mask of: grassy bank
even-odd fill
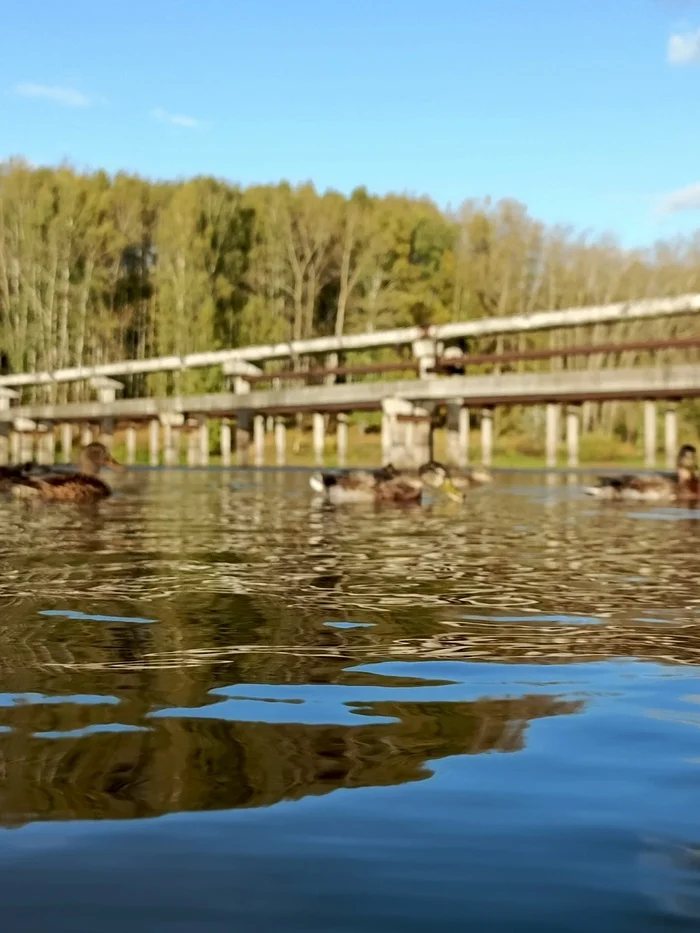
[[[641,467],[643,463],[641,444],[637,445],[604,435],[588,434],[580,437],[580,466],[626,468]],[[545,467],[544,446],[537,438],[525,435],[506,434],[494,438],[493,466],[497,468],[541,468]],[[381,464],[381,439],[378,431],[361,431],[357,426],[351,425],[348,434],[348,466],[368,466]],[[314,466],[312,432],[289,427],[287,431],[287,466]],[[210,465],[220,464],[218,426],[213,422],[210,429]],[[332,467],[337,465],[337,448],[335,434],[326,436],[325,465]],[[137,464],[148,464],[148,438],[145,430],[139,433],[137,445]],[[470,437],[469,454],[472,465],[480,462],[480,436],[478,431],[472,431]],[[437,459],[446,460],[446,432],[438,429],[435,433],[435,455]],[[274,437],[268,432],[265,445],[265,465],[274,465],[276,461]],[[125,457],[124,437],[117,433],[114,446],[115,455],[119,460]],[[558,464],[563,467],[566,463],[566,446],[563,442],[559,447]],[[187,439],[182,437],[180,447],[180,463],[185,465]],[[662,466],[664,462],[664,452],[660,447],[657,453],[657,465]],[[680,442],[694,442],[694,438],[681,432]]]

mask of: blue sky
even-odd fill
[[[429,195],[442,206],[481,196],[517,198],[542,220],[618,234],[627,245],[641,245],[700,226],[700,3],[693,0],[466,0],[222,0],[123,0],[117,5],[85,0],[22,0],[3,7],[3,54],[0,63],[0,156],[21,155],[36,163],[53,164],[65,159],[80,167],[130,170],[155,179],[212,174],[245,184],[285,179],[348,191],[361,183],[377,193],[395,191]]]

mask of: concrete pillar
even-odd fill
[[[250,461],[251,432],[252,426],[252,413],[249,411],[238,411],[236,419],[236,461],[239,466],[248,466]]]
[[[392,463],[397,469],[416,468],[432,457],[432,428],[431,413],[429,409],[398,397],[390,397],[382,400],[382,433],[383,463]]]
[[[391,438],[392,432],[390,422],[390,418],[383,410],[381,424],[381,461],[383,465],[386,465],[389,461],[391,450]]]
[[[136,450],[137,434],[135,425],[131,424],[126,427],[125,432],[126,458],[126,465],[134,465],[136,461]]]
[[[484,466],[489,467],[492,465],[494,432],[493,427],[493,408],[484,408],[481,412],[481,432],[482,462]]]
[[[20,433],[17,431],[11,431],[10,436],[10,458],[12,463],[16,464],[20,463],[21,451],[22,446]]]
[[[45,432],[42,431],[34,436],[34,450],[33,459],[39,464],[44,466],[49,464],[47,453]]]
[[[447,403],[447,458],[450,465],[459,467],[463,469],[467,466],[469,459],[469,409],[463,406],[461,400],[454,400]]]
[[[469,464],[470,458],[469,454],[470,436],[470,412],[468,407],[462,406],[459,411],[459,455],[458,464],[460,468],[466,468]]]
[[[70,423],[63,423],[60,428],[61,450],[61,461],[67,464],[72,462],[73,428]]]
[[[340,413],[337,417],[336,442],[337,446],[337,465],[341,467],[345,467],[347,463],[348,437],[348,415],[344,413]]]
[[[152,419],[149,423],[149,464],[152,466],[158,466],[160,462],[160,424],[158,419]]]
[[[0,424],[0,465],[7,465],[10,460],[10,429],[9,424]]]
[[[317,466],[322,466],[324,462],[325,442],[325,417],[322,413],[314,412],[312,418],[314,459]]]
[[[55,462],[55,445],[56,439],[54,426],[50,424],[44,434],[40,435],[39,446],[41,453],[41,463],[52,466]]]
[[[175,464],[174,435],[174,430],[172,424],[169,419],[165,421],[161,420],[162,426],[163,461],[165,466],[172,466]]]
[[[81,431],[80,443],[81,447],[87,446],[93,442],[93,434],[92,429],[90,424],[83,424]]]
[[[657,433],[657,417],[656,402],[647,399],[643,404],[644,444],[644,463],[646,468],[653,468],[656,463]]]
[[[20,463],[28,462],[34,459],[34,437],[33,433],[27,432],[22,432],[20,435]]]
[[[196,427],[191,426],[187,433],[187,454],[186,461],[188,467],[194,467],[198,465],[199,455],[199,442]]]
[[[261,415],[255,415],[253,420],[254,452],[255,462],[256,466],[261,466],[264,462],[265,436],[265,416]]]
[[[545,450],[546,466],[553,469],[557,464],[557,452],[559,436],[559,407],[558,403],[548,402],[545,408]]]
[[[579,439],[580,417],[580,410],[579,406],[571,405],[567,407],[566,416],[567,463],[571,467],[579,466]]]
[[[220,431],[220,450],[222,466],[229,467],[231,464],[232,438],[231,423],[229,419],[225,418],[221,420]]]
[[[283,417],[278,416],[275,420],[275,437],[276,461],[278,465],[284,465],[286,462],[286,424]]]
[[[102,419],[100,426],[100,432],[99,441],[110,449],[113,445],[115,426],[115,420],[111,416],[106,418]]]
[[[200,423],[198,432],[199,440],[199,464],[202,466],[207,466],[209,462],[209,435],[208,422],[205,418]]]
[[[677,411],[675,403],[671,403],[666,409],[664,422],[665,430],[665,444],[666,466],[670,469],[675,467],[678,453],[678,436]]]

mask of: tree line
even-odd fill
[[[469,200],[454,212],[444,212],[428,199],[402,195],[374,196],[360,188],[348,196],[285,183],[245,188],[209,176],[161,184],[123,173],[81,172],[70,167],[36,168],[16,159],[0,164],[0,363],[3,373],[47,369],[325,335],[506,315],[700,291],[700,235],[633,250],[622,248],[613,238],[541,223],[516,201]],[[667,321],[640,323],[634,333],[667,333],[684,325]],[[148,377],[138,391],[164,390],[163,377]],[[216,373],[190,373],[187,378],[201,383],[221,378]]]

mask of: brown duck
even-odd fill
[[[16,474],[7,478],[13,495],[18,499],[61,502],[90,503],[98,501],[111,495],[111,488],[97,476],[102,467],[122,472],[125,468],[114,459],[106,446],[100,443],[92,443],[82,449],[79,464],[79,471],[71,472],[49,473],[45,475],[32,475],[19,467]]]
[[[412,476],[397,470],[391,464],[374,471],[351,470],[340,474],[324,473],[315,473],[310,478],[310,486],[315,492],[320,493],[332,504],[363,502],[391,502],[399,504],[417,503],[421,501],[424,488],[444,489],[450,495],[456,495],[447,470],[441,464],[431,461],[419,469],[418,476]]]
[[[600,498],[612,500],[653,501],[693,501],[700,498],[700,481],[698,475],[697,450],[693,445],[682,445],[677,458],[677,468],[675,473],[661,473],[650,475],[629,475],[618,477],[608,477],[600,479],[598,485],[585,490],[587,494]]]

